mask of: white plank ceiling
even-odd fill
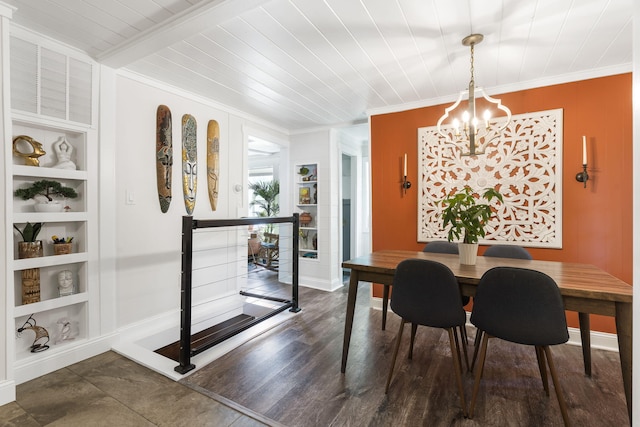
[[[632,71],[632,2],[636,0],[203,0],[3,0],[16,8],[13,22],[80,49],[106,65],[133,71],[210,99],[292,131],[362,121],[370,113],[448,102],[469,82],[469,49],[461,44],[462,38],[471,33],[483,33],[486,39],[476,47],[476,82],[490,94]]]

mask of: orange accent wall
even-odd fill
[[[632,282],[632,74],[618,75],[497,95],[514,114],[563,108],[563,192],[562,201],[563,249],[530,248],[534,259],[552,260],[593,264],[628,283]],[[387,114],[371,116],[372,226],[373,250],[392,249],[421,250],[425,244],[417,242],[418,177],[417,170],[417,128],[435,125],[448,104]],[[586,190],[574,177],[582,168],[582,135],[587,136],[588,166],[589,179]],[[591,315],[591,329],[614,334],[615,326],[612,318]],[[403,195],[401,189],[404,152],[408,157],[408,179],[414,186]],[[577,314],[568,312],[569,326],[578,327]],[[374,296],[382,297],[381,285],[374,285]]]

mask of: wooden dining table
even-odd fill
[[[486,271],[494,267],[502,266],[527,268],[543,272],[555,280],[559,287],[566,310],[578,312],[585,367],[585,374],[591,374],[589,313],[615,317],[621,370],[628,412],[631,421],[632,384],[632,286],[593,265],[576,263],[536,260],[511,259],[479,256],[475,265],[466,265],[460,264],[458,255],[396,250],[382,250],[341,263],[342,267],[351,269],[347,304],[343,346],[341,372],[345,373],[353,322],[358,285],[361,281],[385,285],[385,295],[389,295],[389,289],[392,285],[396,267],[403,260],[413,258],[437,261],[449,267],[458,280],[462,295],[474,296],[478,282]],[[386,306],[383,314],[386,319]]]

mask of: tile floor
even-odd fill
[[[205,391],[201,393],[175,382],[116,353],[110,351],[17,386],[17,400],[0,407],[0,426],[18,426],[22,427],[51,426],[214,426],[252,427],[279,424],[234,403]]]

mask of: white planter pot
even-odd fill
[[[460,264],[467,265],[475,265],[476,263],[478,248],[478,243],[473,244],[459,243],[458,245],[460,261]]]
[[[63,204],[58,202],[53,201],[55,202],[41,203],[36,203],[34,206],[35,211],[38,212],[61,212],[63,209]]]

